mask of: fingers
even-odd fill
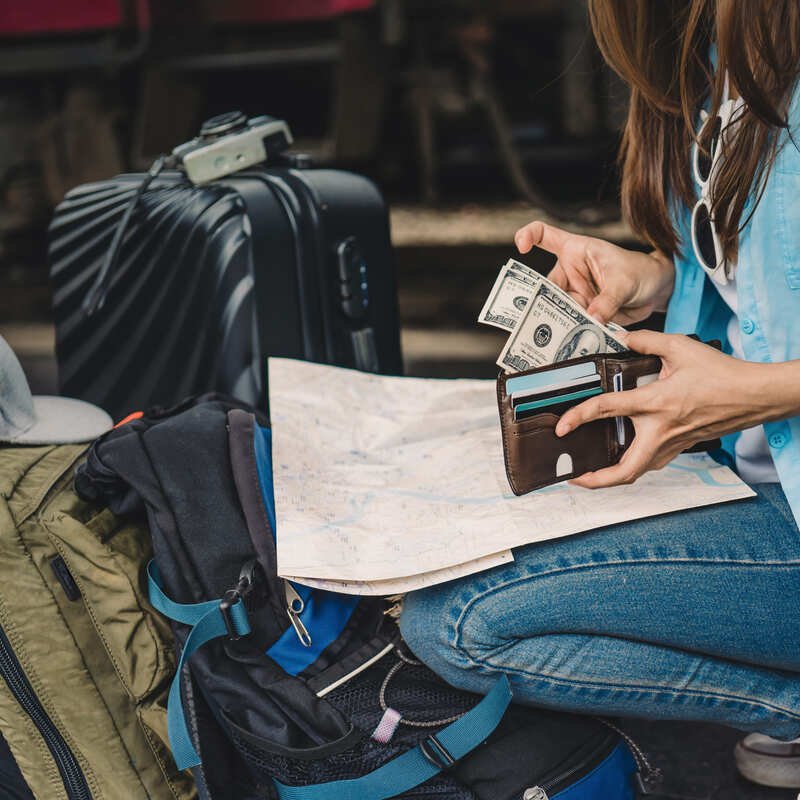
[[[589,304],[591,295],[588,295],[581,289],[585,287],[585,280],[583,285],[575,279],[574,270],[567,270],[561,262],[557,261],[555,266],[548,275],[548,279],[561,289],[569,294],[581,307],[586,308]]]
[[[557,286],[565,291],[569,288],[569,282],[565,270],[558,260],[552,270],[548,273],[547,278]]]
[[[556,435],[560,437],[564,436],[582,425],[597,419],[630,416],[636,415],[646,410],[643,402],[648,395],[647,386],[643,388],[620,392],[605,392],[573,407],[563,413],[555,429]]]
[[[587,473],[569,481],[568,483],[590,489],[597,489],[620,485],[631,484],[647,471],[651,460],[650,454],[642,447],[637,447],[635,440],[630,448],[624,455],[618,464],[601,470]]]
[[[571,290],[567,292],[571,298],[582,308],[587,308],[590,302],[590,299],[579,291]]]
[[[620,309],[622,304],[619,299],[607,291],[604,291],[594,297],[587,309],[588,313],[602,323],[606,323],[614,318]]]
[[[564,273],[566,277],[568,285],[568,291],[580,304],[584,309],[588,306],[591,300],[596,294],[596,290],[588,280],[577,265],[566,260],[564,263]]]
[[[649,355],[667,356],[677,340],[681,340],[686,338],[671,334],[665,334],[647,330],[641,330],[628,333],[621,337],[627,347],[637,353]]]
[[[565,292],[569,294],[578,304],[585,308],[589,302],[589,298],[580,291],[580,287],[576,286],[570,272],[558,261],[547,277],[553,283]]]
[[[515,235],[515,243],[520,253],[524,254],[528,252],[534,247],[539,247],[553,254],[558,255],[568,239],[575,235],[541,221],[535,221],[518,230]]]

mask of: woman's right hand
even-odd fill
[[[675,271],[673,261],[658,251],[649,254],[627,250],[600,239],[575,234],[539,221],[535,221],[516,231],[515,242],[520,253],[525,254],[536,246],[557,256],[557,263],[547,277],[567,292],[595,318],[604,323],[611,321],[624,325],[645,320],[654,310],[664,311],[674,288]]]

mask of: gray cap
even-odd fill
[[[105,411],[86,402],[68,398],[48,396],[32,396],[27,380],[17,357],[5,339],[0,335],[0,442],[32,445],[89,442],[111,429],[113,422]]]

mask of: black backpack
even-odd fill
[[[152,535],[155,558],[149,569],[151,603],[172,619],[181,660],[169,700],[170,741],[178,767],[192,767],[203,798],[278,798],[282,800],[380,800],[391,797],[448,800],[544,800],[548,798],[632,800],[637,766],[620,735],[599,720],[510,704],[511,692],[505,678],[484,698],[453,688],[416,660],[406,647],[384,599],[355,597],[310,589],[279,579],[276,568],[270,439],[266,420],[238,402],[208,397],[170,410],[155,410],[106,434],[94,445],[76,477],[76,490],[86,498],[103,500],[116,514],[146,512]]]

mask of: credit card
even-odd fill
[[[601,387],[597,387],[543,399],[521,404],[515,407],[514,412],[515,420],[523,419],[526,412],[538,412],[547,411],[552,407],[567,404],[573,405],[587,398],[601,394],[603,391]]]
[[[582,399],[574,400],[563,402],[558,398],[554,398],[557,402],[553,405],[542,408],[533,409],[519,413],[515,410],[515,422],[520,422],[529,418],[538,416],[544,413],[551,414],[559,417],[567,411],[582,402]]]
[[[516,392],[511,395],[512,406],[516,406],[524,402],[528,402],[538,399],[552,396],[570,391],[576,391],[583,388],[593,388],[600,385],[601,377],[597,374],[591,376],[555,383],[537,390],[525,390]]]
[[[562,382],[597,374],[597,368],[594,362],[585,362],[566,367],[510,378],[506,382],[506,391],[510,394],[525,390],[534,390],[546,387],[556,382]]]

